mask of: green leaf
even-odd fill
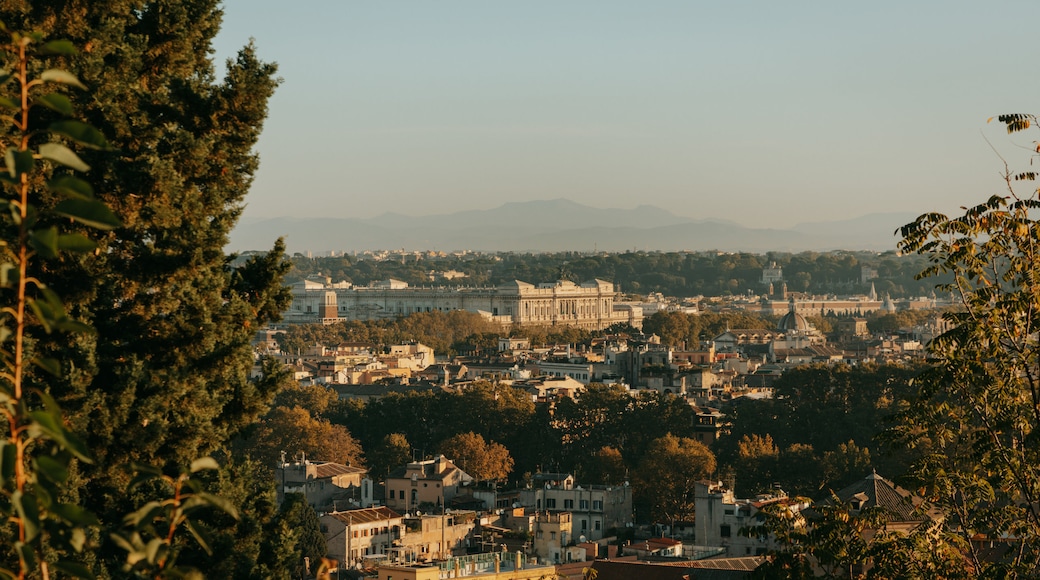
[[[21,175],[30,172],[33,167],[33,161],[31,152],[26,150],[20,150],[13,148],[8,148],[5,155],[5,159],[7,166],[8,172],[12,178],[17,178]]]
[[[59,55],[72,56],[76,54],[77,50],[75,46],[71,41],[63,39],[46,42],[39,50],[43,54]]]
[[[65,146],[59,143],[46,143],[39,146],[39,156],[75,170],[86,172],[91,168],[84,162],[72,151]]]
[[[99,521],[95,515],[84,507],[73,504],[57,504],[51,508],[52,512],[69,523],[78,526],[89,526],[98,525]]]
[[[34,314],[45,332],[50,333],[52,330],[52,323],[54,319],[54,316],[53,312],[47,304],[36,300],[27,300],[27,304]]]
[[[36,557],[32,545],[18,541],[13,544],[18,555],[24,569],[35,569],[36,565]]]
[[[29,417],[34,422],[29,425],[30,434],[37,432],[44,434],[84,462],[93,463],[89,450],[84,443],[70,431],[65,428],[61,420],[60,412],[54,412],[42,410],[37,410],[29,413]]]
[[[89,238],[79,233],[58,235],[57,246],[58,250],[76,253],[88,253],[97,248],[97,244]]]
[[[40,529],[39,509],[34,495],[17,490],[11,496],[11,502],[16,512],[18,517],[22,522],[22,526],[25,531],[25,538],[26,542],[32,542],[39,533]]]
[[[211,540],[202,528],[198,528],[189,520],[185,520],[184,524],[200,546],[208,555],[212,555],[212,549],[210,548]]]
[[[74,86],[81,89],[86,90],[87,88],[77,77],[66,71],[59,69],[50,69],[45,71],[40,75],[40,79],[46,82],[54,82]]]
[[[80,563],[66,560],[59,560],[51,565],[56,569],[71,577],[93,580],[96,576],[91,571],[88,567]],[[76,530],[82,535],[85,539],[85,535],[81,530]],[[82,551],[81,547],[76,551]]]
[[[39,254],[42,258],[53,258],[57,257],[59,253],[58,246],[58,232],[57,227],[53,226],[46,229],[31,231],[29,235],[29,246]]]
[[[140,529],[152,523],[162,509],[162,505],[157,501],[150,501],[138,509],[124,516],[124,524],[136,529]]]
[[[16,278],[18,274],[17,268],[14,263],[5,262],[0,264],[0,287],[9,287],[13,284],[15,276]],[[11,276],[13,272],[14,276]]]
[[[87,182],[71,175],[60,175],[53,178],[47,182],[48,189],[64,195],[70,198],[81,199],[94,199],[94,188]]]
[[[133,552],[135,549],[131,542],[120,534],[115,533],[111,533],[109,536],[112,541],[125,551],[129,552]]]
[[[14,478],[17,453],[16,446],[4,440],[0,442],[0,479],[0,483],[3,487]]]
[[[239,519],[238,511],[232,503],[226,499],[222,497],[205,492],[199,492],[197,496],[213,507],[220,509],[236,520]]]
[[[36,98],[36,102],[63,115],[73,115],[73,110],[72,103],[66,96],[59,93],[50,93]]]
[[[158,562],[162,556],[164,556],[167,551],[168,547],[162,539],[158,538],[153,538],[148,543],[145,549],[146,558],[148,562],[154,564]]]
[[[71,532],[71,537],[67,539],[69,544],[77,553],[82,552],[87,539],[85,531],[80,527],[74,527]]]
[[[110,230],[122,225],[120,221],[105,203],[95,200],[67,199],[58,203],[54,209],[55,213],[68,217],[86,225],[103,230]]]
[[[0,96],[0,106],[15,110],[20,110],[22,106],[18,102],[8,97],[4,96]]]
[[[68,474],[67,465],[53,457],[44,455],[36,458],[36,463],[37,473],[41,474],[49,480],[55,483],[64,483],[68,478]]]
[[[191,473],[196,473],[203,470],[218,470],[220,465],[211,457],[205,457],[199,458],[193,461],[190,468]]]
[[[62,120],[50,124],[49,129],[53,132],[64,136],[86,147],[96,149],[104,149],[108,147],[108,144],[102,133],[93,127],[80,121],[72,120]]]
[[[88,324],[68,318],[65,318],[54,322],[55,329],[71,333],[84,334],[91,335],[96,334],[96,329]]]
[[[38,357],[33,359],[33,363],[50,374],[56,377],[62,376],[60,363],[57,359],[51,358]]]

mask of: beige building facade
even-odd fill
[[[342,284],[332,285],[305,279],[292,286],[293,302],[283,320],[292,323],[332,323],[341,320],[377,320],[401,317],[421,312],[464,310],[479,313],[504,326],[542,326],[565,325],[591,329],[602,329],[617,323],[627,323],[637,328],[642,326],[642,310],[615,303],[615,289],[612,283],[600,280],[593,280],[578,284],[568,281],[560,281],[535,285],[520,281],[515,281],[495,287],[411,287],[402,281],[390,280],[359,288]]]

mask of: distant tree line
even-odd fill
[[[789,291],[844,294],[868,292],[872,281],[879,295],[889,294],[894,298],[928,295],[934,287],[935,281],[918,281],[914,276],[926,266],[926,259],[917,255],[901,256],[893,252],[841,252],[772,253],[764,254],[701,252],[638,252],[589,254],[574,252],[532,254],[506,253],[453,256],[406,256],[384,260],[352,256],[307,258],[299,254],[292,258],[293,269],[286,279],[290,282],[319,273],[338,281],[366,284],[372,281],[393,278],[415,285],[432,284],[429,273],[453,270],[465,273],[467,277],[437,281],[437,285],[458,286],[498,285],[516,279],[534,283],[564,279],[578,282],[598,278],[617,283],[621,291],[636,294],[658,292],[671,296],[715,296],[765,292],[768,288],[761,283],[762,269],[774,262],[782,268]],[[863,266],[876,269],[878,278],[863,283],[860,271]]]

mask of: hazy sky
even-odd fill
[[[1040,112],[1040,75],[1036,66],[1038,1],[898,0],[741,1],[483,0],[225,0],[225,22],[216,47],[219,62],[253,38],[263,59],[277,62],[284,82],[273,99],[260,145],[261,169],[247,200],[246,220],[283,216],[371,217],[388,211],[416,215],[491,208],[513,200],[566,198],[589,205],[625,208],[651,203],[685,216],[726,218],[752,227],[835,219],[882,211],[952,211],[1000,192],[1003,164],[986,139],[1017,169],[1026,167],[1033,134],[1009,136],[985,119],[1005,112]]]

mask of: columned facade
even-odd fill
[[[579,284],[567,281],[534,285],[520,281],[515,281],[496,287],[475,288],[457,287],[409,287],[403,282],[391,280],[364,287],[333,287],[308,281],[298,283],[292,286],[293,304],[283,318],[288,322],[335,322],[339,320],[374,320],[401,317],[420,312],[463,310],[479,313],[503,325],[532,326],[567,325],[590,329],[602,329],[621,321],[640,328],[642,321],[641,313],[614,303],[614,284],[600,280],[594,280]]]

